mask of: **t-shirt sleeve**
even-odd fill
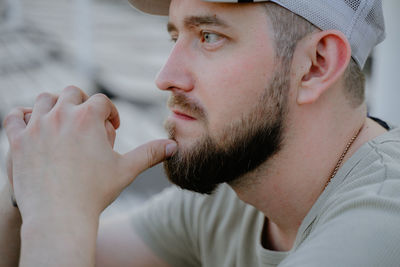
[[[361,266],[365,267],[382,266],[399,266],[400,262],[400,248],[399,244],[400,236],[400,208],[399,197],[386,197],[378,195],[370,195],[368,196],[361,196],[357,199],[336,203],[337,205],[329,210],[314,227],[310,235],[297,250],[292,252],[279,266],[282,267],[297,266],[318,267],[322,266],[326,267],[335,266]]]
[[[188,192],[172,186],[154,197],[138,210],[132,214],[132,225],[135,232],[154,253],[172,266],[200,266],[200,263],[197,251],[195,234],[197,225],[194,210],[194,193]]]

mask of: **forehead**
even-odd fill
[[[172,0],[170,5],[169,14],[169,23],[178,27],[185,26],[185,22],[188,22],[188,18],[204,18],[204,24],[213,24],[213,22],[217,22],[218,26],[222,26],[236,28],[244,28],[248,30],[258,28],[262,28],[268,25],[266,13],[262,4],[248,3],[213,3],[200,0]]]

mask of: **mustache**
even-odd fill
[[[194,100],[189,98],[185,95],[181,93],[173,93],[169,98],[167,103],[169,108],[178,107],[183,111],[186,112],[190,115],[196,117],[196,119],[200,119],[205,120],[207,114],[206,114],[205,110],[202,105],[198,102]]]

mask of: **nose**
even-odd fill
[[[156,84],[159,89],[164,90],[168,90],[183,91],[187,92],[192,90],[194,86],[194,81],[193,76],[191,70],[191,65],[189,62],[194,61],[190,59],[190,53],[185,46],[184,42],[180,42],[178,40],[171,52],[166,62],[163,67],[158,74],[156,80]]]

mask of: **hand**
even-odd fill
[[[12,163],[12,180],[17,200],[23,219],[41,216],[47,218],[51,216],[89,216],[96,219],[103,209],[109,205],[127,185],[131,183],[140,172],[160,162],[173,153],[177,146],[172,140],[157,140],[141,146],[123,155],[119,154],[112,149],[115,138],[115,131],[119,126],[119,118],[117,110],[108,98],[103,95],[98,94],[89,98],[79,89],[75,87],[69,87],[64,89],[59,98],[48,94],[42,94],[36,100],[29,123],[27,125],[24,119],[26,113],[20,109],[15,109],[6,117],[4,124],[10,144]]]
[[[9,188],[12,200],[14,203],[15,199],[13,187],[12,165],[12,162],[11,153],[9,149],[6,155],[6,171],[9,183]],[[27,125],[29,121],[32,111],[32,109],[30,108],[18,108],[19,111],[24,114],[24,120]]]

